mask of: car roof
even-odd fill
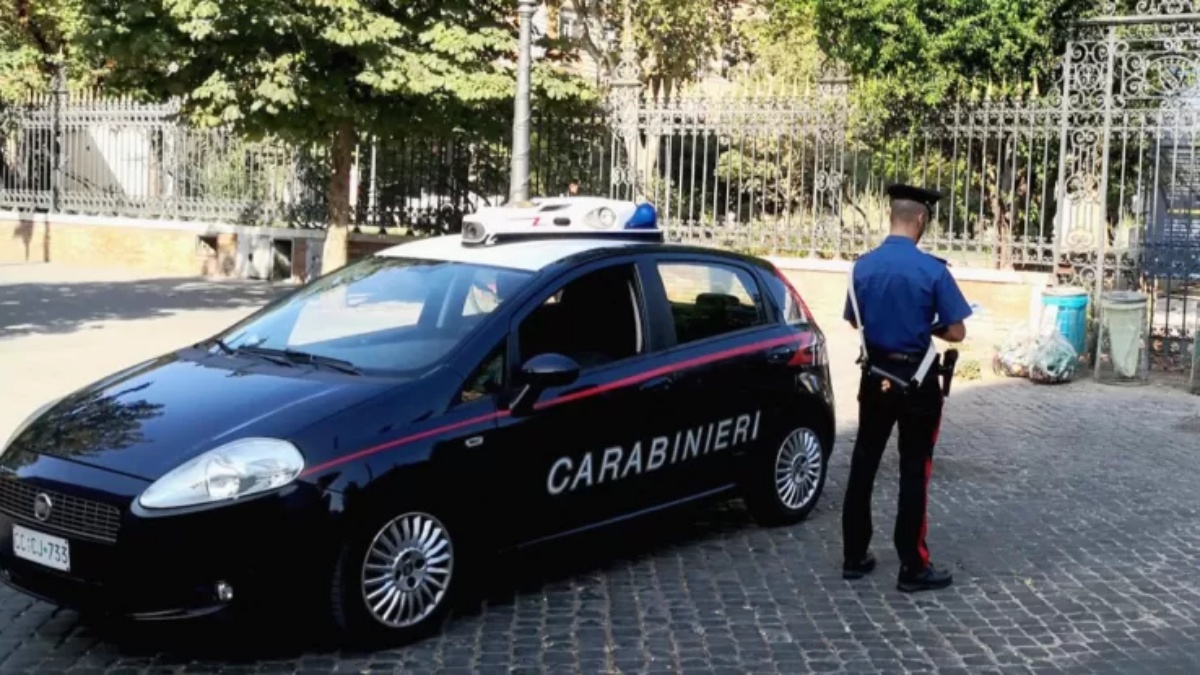
[[[638,246],[646,247],[652,245],[646,242],[626,239],[597,237],[581,238],[541,239],[503,243],[486,246],[463,246],[461,235],[446,235],[421,239],[405,243],[380,251],[376,255],[388,257],[398,257],[467,263],[533,272],[539,271],[553,264],[577,254],[608,249],[623,249]]]

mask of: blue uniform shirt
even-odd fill
[[[853,279],[867,344],[873,349],[914,354],[924,353],[929,347],[933,323],[948,326],[962,321],[971,316],[972,310],[944,262],[920,250],[912,240],[898,235],[890,235],[880,246],[859,258],[855,267]],[[848,292],[843,316],[848,322],[855,319]]]

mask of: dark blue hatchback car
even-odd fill
[[[755,519],[768,526],[802,521],[822,493],[836,423],[823,335],[795,290],[772,265],[755,257],[672,244],[617,225],[578,237],[550,226],[471,247],[458,235],[403,244],[348,265],[298,289],[209,340],[122,371],[42,408],[19,427],[0,455],[0,573],[9,585],[56,604],[143,619],[183,618],[211,613],[307,588],[342,629],[358,637],[398,644],[434,630],[482,555],[584,531],[695,500],[742,496]]]

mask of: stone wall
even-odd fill
[[[967,321],[968,339],[961,347],[964,358],[974,358],[985,364],[990,361],[993,348],[1013,327],[1037,321],[1040,310],[1041,290],[1050,284],[1050,274],[1022,273],[972,268],[951,267],[951,271],[968,302],[976,306],[974,316]],[[842,263],[816,263],[800,260],[772,259],[791,281],[822,325],[841,323],[847,288],[849,265]]]
[[[37,214],[0,213],[0,263],[27,262],[51,262],[62,265],[86,267],[115,266],[166,276],[246,277],[251,275],[251,259],[245,249],[239,256],[239,244],[248,244],[253,238],[266,236],[287,244],[282,246],[292,280],[307,281],[317,264],[324,239],[324,232],[281,228],[251,228],[224,224]],[[405,238],[352,234],[349,246],[349,257],[355,259],[403,242]]]
[[[263,235],[288,243],[282,247],[290,257],[290,279],[300,282],[313,278],[319,269],[323,232],[276,228],[251,228],[222,224],[36,214],[0,213],[0,262],[49,262],[72,266],[118,266],[164,276],[246,277],[249,273],[245,245],[240,256],[238,246]],[[967,323],[971,341],[990,344],[1011,327],[1036,318],[1041,289],[1050,283],[1049,275],[950,267],[969,302],[978,305],[977,314]],[[787,275],[822,322],[840,321],[846,290],[848,263],[775,258],[771,260]],[[353,260],[405,241],[401,238],[356,234],[351,236],[349,257]]]

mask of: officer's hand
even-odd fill
[[[939,330],[935,330],[934,335],[945,341],[953,343],[960,343],[966,338],[966,328],[963,322],[944,327]]]

